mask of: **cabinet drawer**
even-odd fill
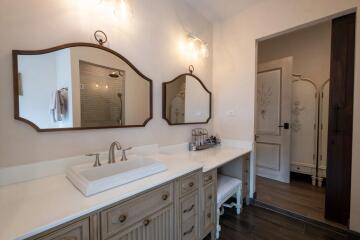
[[[210,206],[205,206],[203,220],[203,228],[205,231],[205,232],[213,226],[214,220],[214,205],[208,205]]]
[[[186,194],[191,192],[197,189],[198,189],[199,181],[199,172],[186,176],[180,179],[181,195],[182,196],[186,195]]]
[[[85,219],[67,226],[59,230],[53,232],[45,236],[38,238],[35,239],[39,240],[89,240],[90,238],[90,229],[89,224],[90,226],[89,218]]]
[[[180,204],[181,223],[188,221],[191,217],[198,214],[198,195],[195,191],[194,193],[181,199]]]
[[[291,170],[292,172],[296,172],[310,175],[313,173],[313,169],[315,168],[304,166],[293,164],[291,166]]]
[[[206,186],[204,189],[204,206],[207,207],[205,206],[210,206],[211,204],[215,204],[216,200],[215,192],[214,188],[214,184],[213,184]]]
[[[203,178],[203,184],[206,185],[212,183],[213,183],[217,176],[217,172],[216,170],[212,170],[212,171],[204,173]]]
[[[103,211],[101,213],[101,229],[102,239],[105,239],[141,220],[147,216],[159,210],[173,202],[173,184],[171,183],[147,193],[119,205]]]
[[[194,215],[185,222],[184,221],[181,225],[181,240],[196,240],[197,238],[197,231],[198,227],[197,220],[198,216],[196,215]]]

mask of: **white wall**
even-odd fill
[[[243,11],[237,16],[215,25],[214,30],[214,44],[213,81],[215,109],[214,127],[222,137],[254,141],[255,92],[256,58],[257,53],[256,40],[264,38],[320,19],[325,18],[346,10],[360,6],[360,0],[348,0],[344,1],[334,0],[303,0],[299,1],[277,0],[267,0]],[[360,169],[360,144],[360,126],[355,124],[354,131],[352,177],[351,214],[350,229],[360,232],[360,177],[358,173]],[[360,108],[360,48],[356,45],[355,93],[354,108],[354,123],[359,122],[360,118],[360,112],[355,110]],[[360,21],[358,17],[357,24],[357,43],[359,43]],[[254,177],[255,164],[253,160],[250,166]],[[225,114],[230,110],[235,110],[234,114]]]
[[[36,0],[20,1],[2,0],[0,11],[0,30],[6,34],[0,49],[0,167],[50,160],[82,154],[106,150],[112,141],[117,140],[125,146],[157,143],[165,145],[190,141],[191,129],[196,126],[169,126],[161,117],[161,82],[169,81],[178,75],[187,71],[189,64],[194,64],[196,73],[204,82],[208,88],[212,90],[212,57],[194,60],[179,52],[179,43],[186,35],[186,30],[194,32],[212,46],[212,25],[205,19],[195,12],[181,1],[159,0],[146,1],[140,0],[131,0],[133,16],[127,23],[113,16],[113,9],[98,6],[90,0],[72,0],[52,1]],[[153,80],[154,96],[154,117],[145,128],[94,130],[38,133],[30,126],[13,118],[12,67],[11,49],[31,50],[42,49],[71,42],[94,42],[92,33],[101,28],[107,33],[109,40],[107,46],[123,55],[130,61],[144,74]],[[202,126],[212,129],[212,123]]]
[[[314,25],[307,28],[269,39],[259,42],[258,47],[258,62],[261,63],[272,60],[290,56],[293,56],[293,72],[297,74],[302,74],[304,78],[309,78],[320,88],[325,81],[329,79],[330,73],[330,62],[331,40],[331,21],[326,21],[326,22]]]
[[[20,116],[34,123],[41,128],[54,128],[58,127],[58,123],[51,120],[49,107],[53,91],[57,90],[56,60],[56,54],[54,53],[44,55],[34,56],[23,55],[18,57],[18,71],[21,76],[22,91],[23,95],[19,97],[19,108]]]

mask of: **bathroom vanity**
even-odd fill
[[[217,175],[218,168],[235,159],[246,158],[251,150],[251,146],[234,147],[226,146],[221,146],[198,152],[190,152],[186,150],[186,144],[160,148],[157,153],[151,156],[161,161],[168,167],[166,171],[131,182],[88,197],[86,197],[70,183],[64,174],[57,175],[0,187],[0,210],[2,214],[0,221],[0,239],[82,240],[147,239],[161,240],[176,239],[202,239],[210,233],[213,239],[216,225],[216,197]]]
[[[111,205],[51,230],[28,239],[69,239],[84,240],[107,239],[152,239],[157,240],[180,239],[198,239],[202,236],[210,232],[214,229],[214,219],[216,171],[214,171],[204,174],[198,170],[126,200]]]

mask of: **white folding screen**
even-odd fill
[[[294,75],[295,77],[292,83],[293,98],[292,102],[291,155],[291,171],[311,175],[313,184],[315,185],[317,180],[320,187],[322,184],[323,178],[326,178],[327,154],[329,106],[329,80],[326,81],[318,87],[316,85],[312,80],[303,78],[299,75]]]
[[[318,102],[318,97],[316,85],[310,80],[306,79],[296,78],[292,84],[293,97],[292,102],[292,118],[291,153],[291,170],[294,172],[299,172],[313,176],[313,180],[316,176],[317,143],[317,134]]]

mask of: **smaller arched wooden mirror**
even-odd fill
[[[181,74],[171,81],[163,83],[163,118],[167,121],[169,125],[196,124],[201,124],[208,123],[211,118],[211,93],[200,79],[193,74],[194,68],[191,64],[189,67],[189,73]]]

